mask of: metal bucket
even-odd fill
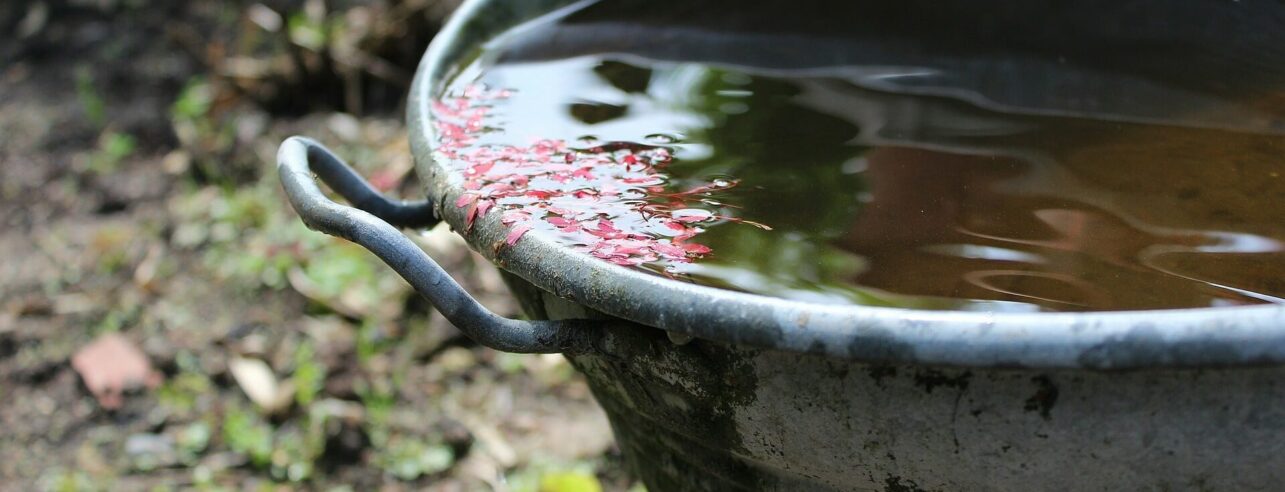
[[[1264,490],[1285,484],[1285,305],[1136,312],[1008,314],[818,305],[756,296],[676,282],[585,257],[536,235],[508,247],[503,226],[494,216],[481,219],[465,235],[472,247],[504,269],[510,286],[533,321],[508,320],[484,309],[396,228],[427,226],[441,218],[463,232],[464,212],[452,206],[461,191],[446,178],[449,171],[431,160],[432,125],[428,105],[457,61],[500,32],[570,2],[467,2],[429,48],[412,90],[409,107],[410,137],[418,171],[427,184],[429,200],[411,203],[388,202],[318,143],[297,136],[284,142],[278,156],[281,179],[292,204],[311,228],[352,240],[381,257],[465,333],[484,345],[512,352],[563,352],[586,378],[608,415],[627,460],[651,490]],[[355,209],[326,200],[314,181],[314,174],[355,205]]]

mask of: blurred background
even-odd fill
[[[423,50],[456,4],[455,0],[353,0],[182,2],[159,0],[25,0],[0,3],[0,139],[0,490],[496,490],[570,492],[642,489],[625,472],[605,417],[563,357],[502,354],[476,346],[421,300],[388,268],[357,246],[307,230],[285,201],[274,171],[275,148],[287,135],[307,134],[329,145],[389,194],[414,198],[421,193],[412,169],[403,120],[406,91]],[[493,267],[469,251],[451,231],[439,228],[414,237],[474,294],[499,313],[517,314]]]

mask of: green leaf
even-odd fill
[[[602,488],[600,483],[594,475],[586,473],[572,471],[570,472],[559,472],[546,474],[541,477],[539,491],[542,492],[601,492]]]
[[[393,440],[388,447],[377,459],[381,468],[402,480],[414,480],[424,475],[434,474],[447,470],[454,464],[455,458],[453,450],[445,444],[429,444],[416,439],[403,438]]]
[[[270,463],[273,450],[273,432],[271,427],[260,421],[254,413],[238,409],[230,409],[225,417],[223,424],[223,437],[229,448],[236,452],[247,455],[256,466],[263,467]]]
[[[99,136],[98,146],[90,156],[89,165],[89,170],[99,174],[113,173],[117,168],[120,162],[133,154],[136,148],[136,140],[132,135],[110,131],[106,131]]]
[[[76,71],[76,90],[78,99],[87,119],[95,126],[100,127],[105,123],[105,102],[97,91],[92,72],[86,67],[79,67]]]
[[[197,455],[204,451],[208,446],[211,436],[211,430],[208,424],[202,421],[198,421],[187,426],[180,431],[176,440],[182,452],[192,455]]]
[[[295,368],[292,378],[296,387],[295,401],[301,406],[308,406],[323,389],[326,375],[326,368],[317,362],[313,344],[306,341],[300,344],[294,355]]]
[[[190,121],[204,118],[209,111],[212,101],[212,94],[208,82],[202,77],[195,77],[190,79],[174,102],[171,108],[171,115],[175,120],[184,121]]]
[[[319,51],[328,43],[328,34],[324,24],[312,20],[303,11],[290,16],[287,22],[287,28],[290,40],[297,45],[313,51]]]

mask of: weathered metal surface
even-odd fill
[[[943,367],[857,362],[806,354],[741,347],[700,340],[677,347],[659,330],[636,326],[604,328],[589,351],[569,356],[609,415],[622,449],[651,490],[1142,490],[1270,490],[1285,479],[1285,368],[1159,369],[1118,372]],[[524,281],[509,277],[527,305],[577,318],[595,315],[563,299],[518,285]]]
[[[532,338],[533,324],[493,324],[490,312],[451,318],[473,338],[500,349],[566,350],[608,413],[625,456],[652,490],[1270,490],[1285,479],[1285,306],[1270,306],[1153,312],[1045,314],[944,313],[881,308],[821,306],[729,292],[670,281],[575,254],[534,234],[512,247],[505,246],[503,225],[487,216],[465,234],[471,245],[510,273],[505,276],[527,313],[536,319],[601,321],[569,338]],[[432,128],[427,105],[455,65],[502,30],[573,2],[478,0],[467,2],[429,49],[412,90],[409,115],[412,149],[437,214],[462,231],[463,212],[452,205],[460,191],[431,157]],[[371,215],[310,205],[299,209],[311,226],[355,240],[375,251],[439,307],[473,306],[424,253]],[[288,190],[320,195],[304,168],[281,171]]]

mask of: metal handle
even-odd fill
[[[577,320],[549,321],[527,321],[505,318],[488,310],[474,299],[419,247],[399,231],[397,227],[428,227],[438,222],[429,201],[397,202],[387,199],[369,185],[349,166],[318,142],[304,137],[295,136],[284,140],[277,154],[279,175],[290,203],[310,229],[346,239],[366,248],[390,266],[467,336],[482,345],[502,351],[521,353],[554,353],[574,350],[585,338],[584,322]],[[357,208],[346,206],[330,200],[318,189],[313,173]]]

